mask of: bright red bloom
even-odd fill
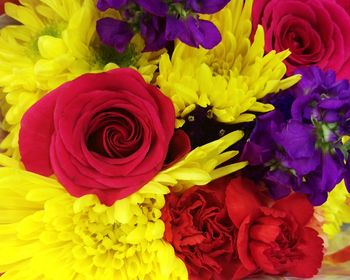
[[[228,215],[225,205],[225,193],[228,180],[225,178],[215,181],[208,186],[198,187],[192,187],[181,195],[173,194],[169,194],[166,198],[166,204],[163,210],[162,218],[165,223],[166,228],[164,238],[172,244],[178,257],[182,259],[186,265],[189,272],[190,279],[196,279],[200,280],[211,279],[230,279],[237,265],[237,257],[235,241],[237,232],[233,224]]]
[[[77,197],[87,194],[96,194],[103,203],[110,205],[138,190],[151,179],[162,167],[166,158],[170,141],[174,132],[175,114],[172,102],[155,87],[146,83],[142,77],[137,71],[126,68],[122,68],[99,74],[87,74],[63,85],[49,93],[27,111],[22,120],[19,140],[19,144],[22,160],[27,170],[48,176],[54,173],[68,192]]]
[[[301,194],[293,194],[288,197],[275,202],[271,207],[268,207],[266,198],[260,193],[252,181],[240,178],[236,178],[231,181],[226,193],[226,204],[230,218],[238,229],[237,246],[238,255],[244,269],[251,273],[262,272],[275,275],[289,274],[296,277],[311,277],[316,274],[321,264],[323,257],[323,241],[318,235],[317,231],[307,226],[313,215],[313,208],[309,201]]]

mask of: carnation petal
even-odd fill
[[[254,271],[258,268],[250,252],[249,247],[249,231],[252,221],[251,217],[246,217],[242,222],[240,226],[237,238],[237,247],[239,258],[245,268],[249,271]]]
[[[274,264],[270,259],[268,254],[266,254],[266,251],[271,247],[267,244],[262,242],[252,241],[251,241],[249,245],[250,251],[252,255],[252,256],[257,263],[257,265],[266,273],[273,274],[273,275],[278,274],[282,273],[281,272],[277,270]]]
[[[229,215],[235,226],[239,227],[244,219],[249,216],[255,216],[260,211],[260,207],[263,206],[263,199],[261,195],[257,186],[255,186],[253,182],[247,179],[241,177],[237,177],[239,178],[232,179],[227,188],[226,193],[226,205]]]
[[[314,276],[317,272],[321,265],[323,257],[323,241],[318,235],[317,231],[311,228],[304,228],[297,248],[303,255],[303,257],[297,259],[292,263],[288,266],[288,272],[295,277],[308,278]]]
[[[293,216],[300,225],[305,225],[309,222],[313,215],[314,210],[313,207],[309,201],[305,196],[305,195],[297,193],[295,193],[287,197],[277,201],[273,206],[274,209],[276,209],[284,211],[288,213]]]

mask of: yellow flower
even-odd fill
[[[230,160],[238,154],[238,151],[224,151],[238,141],[243,137],[243,131],[234,131],[217,140],[196,148],[192,151],[183,159],[169,168],[160,172],[152,181],[168,186],[174,186],[173,191],[180,192],[178,191],[183,191],[195,185],[205,185],[215,179],[225,176],[243,168],[247,165],[247,162],[240,162],[218,167],[223,163]]]
[[[164,195],[169,192],[168,186],[174,186],[174,190],[180,191],[195,185],[203,185],[214,179],[244,167],[247,163],[237,163],[218,168],[222,163],[230,159],[238,153],[234,151],[223,152],[243,136],[243,132],[235,131],[218,140],[193,150],[184,159],[160,173],[140,190],[110,207],[101,204],[95,195],[86,195],[79,198],[71,197],[56,180],[31,173],[17,168],[14,160],[3,155],[0,158],[0,165],[10,166],[0,168],[0,196],[2,200],[0,207],[0,271],[5,272],[1,279],[18,280],[34,280],[38,279],[63,280],[87,279],[91,280],[138,279],[188,279],[187,271],[183,262],[175,256],[174,248],[162,239],[164,232],[164,224],[161,219],[161,210],[165,202]]]
[[[22,280],[41,279],[60,280],[87,279],[96,280],[133,279],[187,279],[187,270],[182,261],[176,257],[174,250],[171,245],[162,240],[164,229],[164,224],[160,219],[161,213],[160,209],[164,206],[164,194],[168,192],[167,188],[149,186],[109,207],[101,204],[95,196],[87,195],[80,198],[71,197],[55,180],[17,169],[7,168],[0,168],[0,194],[2,198],[0,209],[0,271],[5,272],[1,279]]]
[[[6,4],[6,14],[24,25],[7,26],[0,31],[0,84],[5,102],[2,106],[2,110],[5,117],[4,128],[10,133],[0,146],[1,149],[7,150],[7,154],[19,159],[18,148],[18,134],[20,121],[25,111],[45,94],[65,82],[71,80],[84,73],[103,71],[118,67],[132,67],[138,69],[145,79],[150,82],[157,67],[160,52],[156,53],[141,53],[143,43],[140,37],[135,37],[130,47],[122,54],[118,54],[112,49],[101,45],[96,34],[96,20],[102,16],[97,9],[95,0],[20,0],[23,6],[16,5],[11,3]]]
[[[257,101],[270,93],[274,93],[288,88],[298,82],[300,75],[282,79],[287,70],[282,61],[290,54],[289,50],[277,54],[273,51],[264,56],[264,33],[262,27],[258,27],[253,43],[250,42],[251,30],[251,13],[253,0],[237,0],[231,2],[220,12],[208,18],[214,22],[222,34],[222,42],[212,50],[198,49],[192,48],[180,42],[177,43],[171,59],[168,54],[162,54],[160,62],[157,83],[163,92],[172,99],[175,105],[177,117],[177,127],[182,126],[189,113],[198,105],[205,108],[210,106],[214,115],[219,122],[230,123],[237,123],[251,121],[256,117],[251,112],[266,112],[273,109],[272,105],[262,103]]]
[[[330,239],[334,238],[341,230],[341,226],[345,223],[350,223],[350,194],[348,193],[344,183],[344,181],[342,181],[330,192],[327,200],[321,207],[317,207],[317,211],[322,218],[322,229],[327,235]]]

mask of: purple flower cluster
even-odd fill
[[[168,43],[178,39],[188,45],[195,47],[201,46],[207,49],[211,49],[221,41],[221,36],[216,26],[210,21],[199,19],[198,14],[211,14],[219,11],[226,6],[229,0],[99,0],[97,4],[98,9],[104,11],[110,8],[120,11],[122,18],[121,20],[108,17],[97,20],[97,31],[103,43],[115,48],[119,52],[123,52],[128,45],[134,34],[139,32],[145,41],[145,47],[144,51],[155,51],[165,47]]]
[[[263,179],[269,188],[271,195],[275,198],[280,198],[289,194],[292,190],[307,194],[311,202],[315,205],[320,205],[326,201],[328,193],[344,178],[349,191],[350,189],[350,175],[349,142],[343,144],[342,139],[344,135],[350,135],[350,83],[346,80],[337,81],[333,71],[323,72],[317,67],[310,67],[296,71],[302,75],[302,80],[294,87],[276,96],[270,97],[269,101],[276,106],[275,110],[258,118],[256,125],[244,149],[243,157],[252,165],[261,167]]]

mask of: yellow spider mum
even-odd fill
[[[160,52],[147,54],[141,53],[143,42],[139,37],[135,37],[131,46],[122,54],[118,54],[112,49],[102,46],[99,42],[96,33],[96,20],[102,16],[97,9],[95,0],[20,0],[21,6],[10,3],[6,4],[6,14],[23,24],[20,25],[7,26],[0,31],[0,86],[4,92],[5,103],[2,107],[2,111],[5,117],[4,128],[10,133],[5,140],[1,143],[0,148],[7,150],[7,154],[19,159],[18,150],[18,139],[19,123],[24,113],[28,108],[45,94],[58,86],[87,72],[97,72],[107,70],[121,66],[125,67],[129,66],[138,69],[146,81],[150,82],[156,69]]]
[[[153,179],[153,181],[167,186],[174,186],[173,191],[179,192],[187,189],[195,185],[205,185],[216,179],[233,173],[245,167],[249,163],[245,162],[234,163],[218,167],[223,163],[230,160],[238,154],[238,151],[224,151],[238,141],[243,137],[243,131],[234,131],[217,140],[202,146],[198,147],[189,153],[186,157],[169,168],[162,171]]]
[[[160,219],[161,213],[160,209],[164,206],[164,194],[168,192],[167,188],[149,186],[123,200],[116,202],[111,208],[101,204],[94,195],[87,195],[77,199],[71,196],[55,180],[17,169],[0,168],[0,194],[3,200],[0,207],[0,270],[5,272],[1,279],[20,280],[43,279],[62,280],[89,279],[93,280],[132,279],[187,279],[187,270],[181,260],[176,257],[172,246],[163,241],[164,225]]]
[[[157,79],[158,84],[163,92],[172,99],[175,105],[177,117],[177,127],[183,126],[187,115],[198,105],[205,108],[211,106],[215,117],[219,122],[230,123],[237,123],[251,121],[256,117],[246,111],[257,112],[266,112],[273,109],[272,105],[260,103],[258,100],[270,93],[274,93],[288,88],[298,82],[300,76],[293,76],[282,80],[286,70],[283,60],[290,54],[289,50],[277,54],[273,51],[264,56],[264,33],[262,27],[258,27],[253,43],[250,42],[252,27],[251,20],[252,0],[245,1],[244,0],[231,1],[223,10],[209,18],[219,29],[222,35],[222,42],[212,50],[194,49],[180,42],[176,44],[172,57],[167,54],[163,54],[160,61],[159,69],[160,73]]]
[[[321,215],[323,220],[323,224],[322,228],[329,238],[331,239],[337,234],[341,231],[341,226],[345,223],[350,223],[350,194],[348,193],[344,183],[343,181],[335,187],[329,194],[327,201],[320,207],[318,207],[318,211]]]
[[[174,186],[174,190],[180,191],[195,185],[203,185],[216,178],[226,175],[244,167],[247,163],[236,163],[220,167],[222,163],[237,155],[235,151],[223,152],[230,146],[240,139],[244,134],[237,130],[220,139],[193,150],[182,160],[160,173],[140,190],[110,207],[101,204],[93,194],[77,198],[70,196],[54,178],[48,178],[18,169],[14,160],[1,154],[0,165],[10,166],[0,168],[0,196],[2,200],[0,207],[0,271],[5,272],[1,280],[103,280],[126,279],[188,279],[186,267],[175,255],[174,249],[162,239],[165,227],[160,218],[165,201],[163,196],[169,192],[168,186]]]

